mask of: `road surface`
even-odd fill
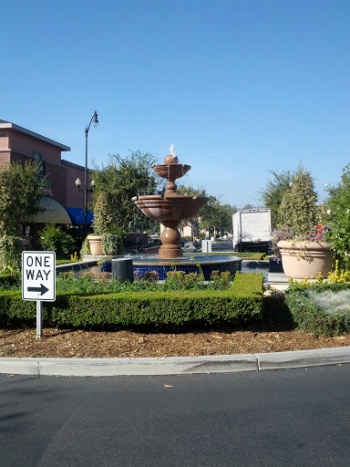
[[[350,455],[350,365],[302,369],[225,374],[147,377],[77,378],[49,377],[0,376],[0,450],[2,467],[137,466],[195,467],[206,466],[230,467],[235,466],[348,466]]]

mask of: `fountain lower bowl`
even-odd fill
[[[86,265],[92,275],[96,274],[97,278],[103,272],[112,273],[112,260],[117,258],[121,259],[126,258],[132,259],[133,272],[134,278],[142,278],[147,273],[156,272],[159,280],[165,280],[168,272],[175,271],[182,271],[186,273],[203,273],[204,279],[209,282],[212,271],[216,271],[223,272],[228,271],[234,276],[236,272],[242,270],[242,259],[232,255],[220,255],[192,254],[185,253],[183,257],[169,260],[161,259],[155,254],[125,255],[127,256],[105,256],[97,257],[88,255],[84,256],[84,260],[95,260],[94,265]],[[81,275],[84,270],[81,265],[79,263],[59,267],[59,272],[71,270],[77,270],[77,276]],[[95,266],[97,258],[103,265]]]
[[[149,255],[132,255],[134,276],[142,277],[147,273],[155,271],[157,274],[159,280],[165,280],[168,272],[175,271],[182,271],[186,273],[198,273],[202,272],[206,281],[210,280],[211,272],[216,271],[222,272],[229,271],[233,276],[236,272],[241,270],[242,259],[235,256],[225,255],[214,255],[196,254],[192,255],[186,254],[181,258],[168,259],[162,259],[155,255]]]

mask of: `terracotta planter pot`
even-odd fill
[[[283,270],[286,276],[297,279],[312,278],[317,278],[321,274],[323,278],[326,278],[328,274],[332,269],[333,258],[333,254],[328,243],[322,242],[309,242],[303,241],[299,242],[287,241],[281,241],[277,243],[282,259]]]
[[[89,235],[88,237],[89,245],[90,250],[92,255],[101,256],[102,254],[102,236],[93,235]]]

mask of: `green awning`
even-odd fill
[[[64,207],[56,201],[44,195],[39,201],[39,205],[43,210],[32,217],[31,222],[35,223],[46,224],[71,224],[71,219]]]

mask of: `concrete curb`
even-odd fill
[[[350,363],[350,346],[340,348],[320,349],[286,352],[214,356],[192,357],[137,358],[101,358],[97,359],[81,358],[0,358],[0,374],[13,374],[41,376],[72,376],[89,377],[116,376],[141,376],[195,374],[224,373],[286,369]]]

